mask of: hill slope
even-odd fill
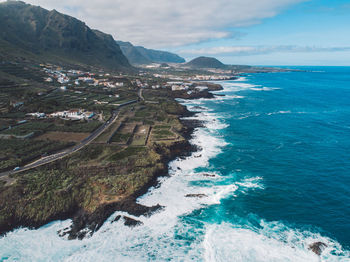
[[[129,42],[127,42],[117,41],[117,42],[121,49],[123,53],[127,58],[130,63],[135,65],[150,64],[152,63],[152,60],[149,59],[139,52],[138,49]]]
[[[23,57],[45,62],[59,62],[76,64],[93,65],[117,70],[131,68],[129,63],[114,40],[112,36],[103,33],[95,30],[91,30],[85,23],[67,15],[61,14],[55,10],[49,11],[40,7],[31,5],[18,1],[0,2],[0,57],[10,59],[14,57],[18,58]]]
[[[186,61],[181,57],[176,54],[169,52],[150,49],[145,48],[141,46],[135,46],[133,45],[129,42],[117,41],[117,42],[120,46],[120,47],[124,54],[128,59],[131,64],[149,64],[153,62],[160,63],[182,63]]]
[[[201,68],[208,68],[223,69],[227,68],[227,66],[215,58],[209,57],[203,57],[203,56],[194,59],[187,63],[186,62],[186,66],[190,66],[189,67],[198,69]]]

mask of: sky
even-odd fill
[[[116,40],[129,41],[136,45],[175,52],[188,60],[198,56],[208,56],[215,57],[228,64],[271,65],[330,65],[339,66],[346,65],[350,66],[350,0],[175,0],[59,0],[30,0],[26,2],[49,9],[54,9],[82,20],[90,27],[111,34]]]

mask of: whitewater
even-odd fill
[[[241,166],[222,169],[223,163],[221,157],[229,158],[233,150],[250,150],[244,147],[239,148],[235,140],[230,140],[230,136],[239,135],[229,133],[233,118],[237,121],[252,121],[256,119],[279,116],[312,114],[312,111],[290,109],[272,110],[264,112],[243,111],[238,113],[228,109],[259,93],[271,93],[280,91],[284,86],[266,86],[251,81],[251,76],[247,75],[234,81],[219,82],[225,89],[216,93],[221,94],[214,99],[182,100],[178,101],[197,114],[186,119],[203,121],[203,126],[195,129],[190,142],[200,148],[189,157],[176,159],[169,164],[169,176],[160,178],[158,186],[150,189],[148,193],[138,199],[139,204],[150,206],[158,204],[165,207],[151,216],[134,217],[124,212],[115,212],[93,236],[80,240],[68,240],[64,237],[59,237],[57,232],[71,224],[71,220],[55,221],[36,230],[23,228],[15,230],[0,239],[0,261],[209,261],[309,261],[350,261],[350,253],[341,243],[320,230],[300,227],[292,221],[268,219],[254,212],[248,212],[244,215],[236,214],[236,210],[245,209],[243,199],[265,192],[269,187],[266,181],[267,176],[258,172],[248,172]],[[143,225],[131,228],[124,225],[123,221],[112,222],[117,215],[126,215],[141,221]],[[320,257],[310,250],[309,245],[319,241],[327,244]],[[251,161],[256,161],[256,156],[248,152],[245,156],[249,156]],[[281,151],[285,145],[281,142],[274,148]],[[236,201],[240,206],[230,207]],[[202,197],[188,197],[197,194]],[[231,162],[240,161],[232,158]]]

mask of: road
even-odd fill
[[[79,143],[79,144],[49,156],[43,157],[23,167],[18,170],[13,170],[5,172],[0,173],[0,178],[4,178],[10,176],[8,175],[19,173],[25,171],[44,165],[55,161],[73,153],[78,151],[90,143],[111,126],[118,117],[119,113],[119,109],[124,106],[137,102],[139,100],[132,100],[119,105],[118,109],[114,110],[110,119],[101,126],[94,131],[86,138]]]

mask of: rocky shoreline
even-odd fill
[[[151,187],[157,186],[159,177],[168,176],[168,164],[170,162],[178,157],[184,157],[189,155],[197,149],[189,143],[187,139],[182,143],[177,143],[169,148],[170,155],[165,154],[163,159],[164,169],[156,173],[154,173],[152,179],[139,190],[130,197],[125,200],[100,207],[94,212],[90,214],[84,212],[75,214],[72,220],[71,228],[67,228],[65,232],[62,235],[68,234],[68,239],[83,239],[89,233],[84,229],[88,229],[91,235],[99,229],[108,218],[116,211],[123,211],[129,214],[137,217],[142,216],[149,216],[153,213],[163,208],[159,205],[149,207],[136,203],[137,198],[147,193]]]
[[[177,98],[186,99],[195,99],[206,98],[208,99],[215,98],[215,96],[223,96],[221,95],[213,94],[212,91],[218,91],[223,90],[222,86],[218,84],[209,82],[197,82],[193,83],[192,87],[189,91],[191,92],[188,92],[188,90],[183,90],[173,91],[173,97]],[[208,88],[206,89],[202,90],[198,90],[195,88],[200,86],[205,86]]]
[[[159,205],[149,207],[136,203],[137,198],[140,197],[148,192],[150,188],[158,185],[158,178],[169,175],[169,169],[168,164],[173,160],[179,157],[185,157],[190,155],[199,149],[195,146],[190,144],[189,140],[191,139],[194,129],[202,126],[202,122],[197,120],[184,120],[180,118],[194,116],[197,113],[191,112],[186,109],[184,113],[179,116],[181,122],[183,126],[180,134],[186,139],[181,142],[175,143],[168,148],[159,147],[156,149],[163,157],[162,161],[164,165],[164,169],[156,173],[154,173],[152,179],[139,190],[126,200],[102,206],[91,214],[83,212],[74,213],[67,217],[68,218],[73,217],[71,227],[64,229],[57,233],[61,236],[68,235],[68,239],[82,239],[89,234],[91,235],[98,230],[109,217],[116,211],[123,211],[129,214],[137,217],[144,216],[150,216],[163,208]],[[141,224],[140,221],[124,216],[118,216],[112,221],[115,222],[122,218],[124,219],[124,224],[128,226],[133,227]]]
[[[72,219],[72,225],[58,232],[60,236],[68,235],[68,239],[81,239],[96,232],[111,215],[117,211],[123,211],[136,217],[143,216],[149,216],[162,208],[160,205],[149,207],[141,205],[136,202],[137,198],[147,193],[150,188],[158,184],[158,177],[167,176],[170,162],[178,157],[185,157],[198,150],[195,146],[190,144],[189,140],[191,139],[194,129],[202,126],[202,122],[197,120],[186,120],[181,118],[195,115],[197,113],[188,111],[186,107],[182,106],[183,110],[177,116],[181,123],[182,127],[179,133],[185,139],[166,145],[155,145],[154,151],[161,156],[161,168],[156,169],[146,183],[131,195],[121,200],[101,205],[91,212],[82,208],[79,203],[73,202],[67,208],[63,208],[61,212],[58,210],[51,215],[38,219],[13,214],[9,217],[0,223],[0,234],[3,235],[12,230],[19,227],[27,227],[31,229],[36,229],[50,222],[57,220],[61,220]],[[134,226],[139,224],[137,220],[133,221],[133,219],[127,217],[123,217],[126,225]],[[62,164],[56,163],[56,170],[62,168]],[[204,98],[208,98],[207,94],[199,97],[188,99]],[[25,192],[19,192],[14,195],[21,195],[25,196]],[[206,92],[211,97],[214,97],[212,93]],[[24,190],[19,188],[15,188],[11,190]],[[65,191],[64,194],[72,194],[68,191]],[[218,85],[215,85],[214,89],[217,90]],[[9,198],[8,201],[15,201],[11,198]],[[3,201],[6,202],[5,198]]]

